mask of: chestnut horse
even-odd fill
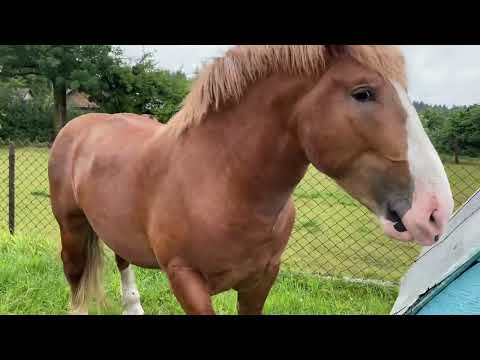
[[[438,155],[428,138],[408,97],[404,58],[398,48],[389,46],[291,45],[285,46],[237,46],[212,62],[199,75],[179,111],[166,126],[143,116],[128,114],[87,114],[72,120],[59,133],[51,150],[49,173],[52,208],[60,228],[64,271],[71,289],[72,313],[88,314],[88,299],[101,293],[101,240],[114,252],[121,275],[123,314],[144,314],[131,265],[160,269],[166,273],[172,292],[187,314],[214,314],[210,296],[231,289],[237,290],[238,314],[261,314],[267,297],[279,271],[282,256],[294,224],[295,212],[292,194],[310,164],[333,179],[350,194],[378,216],[386,235],[404,241],[415,241],[422,245],[432,245],[443,232],[453,209],[452,195],[447,177]]]

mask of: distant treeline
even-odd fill
[[[469,156],[476,157],[480,156],[480,105],[447,107],[443,105],[429,105],[422,102],[415,102],[414,105],[418,112],[425,129],[436,149],[441,153],[453,155],[456,163],[460,163],[460,156]]]

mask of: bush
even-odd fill
[[[11,99],[0,106],[0,140],[8,140],[33,141],[45,142],[50,140],[53,133],[53,107],[34,100],[28,101],[23,101],[19,99]]]

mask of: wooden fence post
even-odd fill
[[[11,234],[14,234],[15,228],[15,146],[12,142],[9,146],[9,177],[8,200],[8,214],[9,230]]]

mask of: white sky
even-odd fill
[[[480,102],[480,45],[434,45],[430,46],[416,45],[405,45],[401,47],[407,59],[410,97],[414,100],[421,101],[431,104],[444,104],[448,106],[457,105],[469,105]],[[183,69],[187,74],[191,74],[204,61],[212,57],[221,55],[231,45],[143,45],[145,51],[154,51],[156,63],[159,67],[174,70]],[[127,57],[134,58],[140,56],[143,50],[141,45],[122,46]]]

